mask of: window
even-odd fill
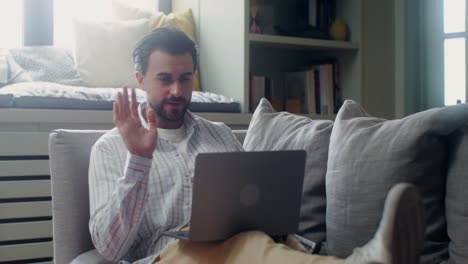
[[[10,48],[19,47],[23,46],[23,1],[17,0],[10,0],[6,1],[0,1],[0,33],[1,31],[0,40],[0,48]]]
[[[466,27],[466,0],[444,0],[443,7],[444,5],[444,31],[443,35],[444,41],[444,83],[445,105],[452,105],[458,102],[462,103],[466,103],[466,93],[467,89],[466,82],[466,40],[467,36]]]
[[[54,45],[61,47],[71,48],[74,42],[73,35],[73,20],[77,19],[88,20],[98,20],[103,21],[112,19],[112,0],[54,0]],[[132,6],[149,10],[156,10],[156,0],[118,0]]]

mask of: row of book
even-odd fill
[[[337,62],[331,61],[310,65],[299,70],[284,73],[284,92],[273,91],[273,81],[269,77],[250,74],[250,111],[253,112],[257,106],[261,98],[264,97],[271,101],[274,108],[278,111],[287,111],[293,113],[308,113],[329,115],[337,113],[342,104],[339,83],[339,68]]]
[[[254,112],[259,103],[262,98],[268,99],[271,103],[272,99],[273,82],[271,78],[264,76],[259,76],[251,74],[250,77],[250,83],[249,106],[249,110],[250,112]]]

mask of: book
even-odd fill
[[[329,77],[327,64],[321,64],[320,66],[319,64],[320,93],[320,103],[321,101],[320,110],[320,114],[329,114],[329,91],[328,87],[329,83]]]
[[[328,114],[333,114],[335,109],[335,92],[334,77],[333,64],[329,63],[330,64],[327,64],[328,84],[327,83],[328,95]]]
[[[317,111],[316,88],[316,83],[318,76],[316,76],[317,72],[318,71],[314,68],[310,68],[305,72],[306,76],[305,95],[305,99],[304,97],[305,103],[306,113],[316,113]]]
[[[304,96],[307,85],[307,71],[295,71],[293,72],[285,72],[285,85],[287,93],[286,100],[286,111],[289,111],[288,108],[291,109],[292,107],[294,112],[307,112],[307,108],[304,103]]]
[[[265,82],[266,78],[265,76],[258,76],[251,74],[250,79],[250,91],[249,106],[249,110],[250,112],[254,112],[258,105],[261,99],[265,97],[266,90],[265,86],[266,80]]]
[[[316,27],[317,25],[317,0],[308,0],[308,22],[310,26]]]
[[[339,66],[338,62],[334,62],[336,63],[333,63],[334,89],[334,112],[336,115],[343,104],[343,102],[340,85],[340,81]]]
[[[300,99],[300,108],[302,113],[311,113],[327,115],[336,114],[342,103],[339,85],[339,63],[335,60],[321,60],[295,71],[285,72],[285,87],[286,95],[284,98],[287,112],[289,107],[297,111],[298,99]]]

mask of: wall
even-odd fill
[[[362,103],[365,108],[371,115],[390,119],[395,117],[395,15],[394,0],[363,0],[362,48],[363,58],[363,98]]]

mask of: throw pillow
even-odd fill
[[[135,44],[149,32],[148,19],[140,19],[138,20],[103,22],[79,21],[75,21],[75,56],[76,66],[83,80],[88,87],[112,87],[116,88],[125,86],[132,87],[139,87],[135,74],[132,54]]]
[[[174,12],[167,15],[161,12],[153,12],[141,9],[127,5],[117,0],[112,0],[113,12],[113,18],[116,20],[127,20],[147,18],[149,21],[150,29],[153,30],[159,27],[167,26],[171,26],[175,27],[179,29],[185,33],[196,42],[195,27],[192,11],[189,9],[179,12]],[[198,75],[199,70],[197,70],[194,77],[194,91],[202,90],[200,88],[199,73]]]
[[[449,251],[450,258],[448,263],[457,264],[468,263],[468,192],[467,194],[468,186],[468,125],[455,133],[450,145],[449,168],[447,177],[446,196],[445,205],[446,203],[447,231],[450,238]]]
[[[28,82],[32,81],[32,80],[28,73],[15,62],[11,55],[9,51],[1,48],[0,53],[0,88],[8,84],[20,82]]]
[[[13,49],[10,49],[10,53],[15,61],[30,77],[32,81],[41,82],[52,82],[74,86],[82,86],[83,84],[80,76],[75,67],[73,57],[71,51],[66,49],[49,46],[34,46],[32,47],[25,47]]]
[[[325,178],[330,135],[333,127],[333,122],[329,120],[313,120],[309,118],[284,112],[276,112],[271,105],[266,99],[262,99],[255,111],[247,131],[243,146],[246,151],[285,150],[305,150],[307,154],[303,190],[303,194],[300,217],[299,234],[315,242],[320,243],[324,241],[326,236],[325,215],[326,206],[325,183]]]
[[[361,246],[368,242],[373,236],[378,227],[387,193],[394,184],[401,182],[408,182],[417,186],[421,193],[426,212],[426,239],[421,259],[422,263],[439,263],[448,257],[448,240],[445,213],[445,181],[447,170],[447,136],[463,125],[468,121],[468,105],[460,105],[433,109],[411,115],[400,120],[387,120],[369,116],[361,106],[354,102],[348,100],[339,111],[330,140],[330,144],[326,180],[327,206],[326,216],[327,232],[327,254],[345,257],[352,253],[353,248]]]

